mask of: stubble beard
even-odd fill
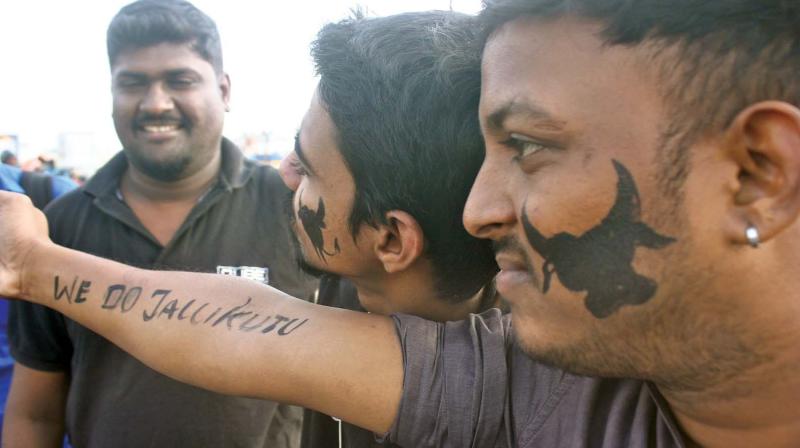
[[[130,163],[135,166],[137,170],[154,179],[163,182],[174,182],[185,178],[187,169],[190,165],[193,159],[192,154],[188,151],[182,148],[179,154],[173,156],[166,160],[155,160],[147,156],[139,148],[133,147],[125,150],[126,155]]]
[[[659,267],[653,276],[659,280],[658,296],[643,306],[624,306],[617,315],[606,319],[593,319],[577,338],[568,342],[526,340],[524,329],[516,338],[522,349],[536,360],[576,374],[599,377],[639,379],[655,383],[662,391],[692,395],[702,394],[727,399],[738,393],[747,393],[752,388],[735,379],[771,361],[771,356],[762,349],[770,341],[764,341],[748,328],[748,318],[731,309],[732,298],[723,295],[716,286],[725,275],[719,268],[717,261],[701,255],[702,247],[696,244],[689,233],[688,219],[680,197],[663,199],[654,215],[661,217],[652,224],[659,229],[667,229],[679,240],[671,248],[669,254],[659,253]],[[608,319],[620,319],[617,323]]]

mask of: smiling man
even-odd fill
[[[404,446],[791,447],[800,445],[800,381],[795,373],[800,362],[797,265],[800,261],[800,85],[797,78],[800,9],[793,3],[753,1],[501,0],[488,2],[483,15],[488,37],[484,48],[480,113],[487,154],[465,208],[464,223],[472,234],[496,241],[500,272],[496,286],[512,306],[512,318],[491,311],[461,322],[436,323],[404,315],[389,318],[316,307],[253,283],[185,273],[168,275],[127,267],[55,246],[44,237],[44,220],[20,196],[0,195],[3,294],[47,304],[109,337],[148,364],[183,381],[223,392],[295,401],[386,435],[389,440]],[[139,314],[150,298],[165,289],[185,301],[190,297],[217,297],[244,322],[254,313],[306,320],[304,326],[282,336],[271,329],[253,334],[242,321],[224,327],[165,318],[145,322]],[[141,288],[144,303],[102,308],[110,287]],[[86,285],[80,304],[53,295],[52,285],[64,277]],[[249,305],[250,296],[265,298],[257,308]]]
[[[109,25],[107,43],[112,82],[113,122],[123,149],[82,188],[48,208],[53,239],[66,246],[111,259],[158,269],[184,269],[213,272],[219,268],[257,267],[273,285],[300,297],[310,297],[317,282],[301,273],[294,263],[289,227],[283,204],[289,196],[276,171],[247,161],[239,149],[221,135],[231,90],[229,78],[223,69],[220,39],[213,21],[189,3],[178,0],[157,1],[143,0],[122,8]],[[16,361],[3,440],[4,446],[60,446],[65,431],[75,447],[172,446],[208,446],[277,447],[299,441],[301,410],[270,402],[218,395],[181,384],[151,370],[88,329],[45,308],[14,304],[10,326],[11,351]]]

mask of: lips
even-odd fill
[[[495,258],[498,265],[501,270],[508,271],[527,271],[526,265],[524,261],[510,254],[498,253]]]
[[[140,130],[150,133],[163,133],[176,131],[180,128],[180,124],[170,124],[168,125],[146,125],[140,126]]]
[[[530,271],[524,260],[511,254],[505,253],[497,253],[496,260],[500,270],[495,279],[497,291],[506,298],[514,297],[513,290],[522,287],[535,285]]]
[[[186,128],[181,120],[173,119],[162,119],[157,120],[151,119],[143,119],[137,120],[135,127],[136,131],[142,135],[148,140],[154,142],[160,142],[170,140],[178,135],[179,132]]]

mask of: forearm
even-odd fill
[[[19,363],[15,363],[12,380],[7,398],[2,435],[3,448],[57,448],[63,445],[65,425],[65,406],[68,389],[68,379],[66,373],[41,371],[29,368]]]
[[[398,406],[402,384],[402,358],[392,322],[387,318],[312,305],[255,282],[231,277],[205,274],[141,270],[53,245],[41,245],[34,248],[23,274],[23,298],[51,307],[107,338],[155,370],[182,381],[221,393],[270,399],[303,405],[344,419],[377,432],[383,432],[390,426]]]

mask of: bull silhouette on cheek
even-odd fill
[[[331,252],[326,251],[324,247],[324,242],[323,231],[326,227],[325,220],[325,206],[322,198],[319,198],[317,210],[315,211],[307,207],[303,202],[301,193],[299,198],[300,208],[298,212],[298,216],[309,239],[314,247],[315,251],[321,260],[325,261],[326,256],[333,256],[338,254],[340,250],[338,238],[334,238],[334,250]]]
[[[613,160],[613,164],[618,176],[616,200],[610,211],[600,224],[579,236],[563,232],[546,239],[530,222],[524,205],[521,212],[523,228],[529,243],[545,260],[542,267],[543,279],[542,288],[544,293],[549,291],[552,274],[556,273],[564,287],[575,292],[586,291],[585,306],[596,318],[607,318],[623,306],[643,304],[653,297],[657,289],[656,282],[635,272],[632,265],[637,246],[660,249],[674,242],[674,238],[660,235],[640,220],[640,199],[636,185],[629,171],[619,161]]]

